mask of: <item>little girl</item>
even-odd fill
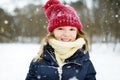
[[[88,42],[86,38],[85,34],[82,30],[83,27],[78,16],[73,8],[69,6],[67,6],[59,2],[61,1],[57,0],[48,0],[44,6],[43,7],[44,10],[47,18],[48,20],[48,28],[47,28],[49,33],[48,34],[43,40],[42,44],[41,45],[41,49],[38,55],[35,59],[33,59],[30,65],[29,71],[27,75],[25,80],[96,80],[96,76],[95,78],[96,72],[92,63],[90,59],[89,60],[89,55]]]

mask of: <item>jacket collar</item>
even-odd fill
[[[89,53],[84,51],[83,49],[78,49],[74,55],[69,58],[65,60],[66,64],[73,64],[82,65],[84,61],[90,60],[89,59]],[[55,60],[54,49],[48,44],[44,46],[44,48],[43,59],[47,60],[49,63],[49,65],[54,66],[52,65],[57,66],[58,66],[56,59]]]

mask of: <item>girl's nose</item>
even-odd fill
[[[70,34],[68,30],[65,30],[63,34],[65,37],[69,36],[69,34]]]

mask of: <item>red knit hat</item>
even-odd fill
[[[82,30],[82,25],[78,16],[77,15],[75,10],[71,7],[67,5],[67,6],[59,2],[61,1],[58,0],[48,0],[44,6],[43,7],[44,10],[47,18],[48,20],[48,31],[50,32],[54,30],[54,29],[63,26],[61,27],[66,26],[70,26],[78,28],[78,30]]]

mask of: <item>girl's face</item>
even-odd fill
[[[55,38],[60,41],[69,42],[75,41],[76,40],[77,32],[77,28],[75,27],[67,26],[65,27],[59,27],[55,29],[54,29],[53,33]]]

